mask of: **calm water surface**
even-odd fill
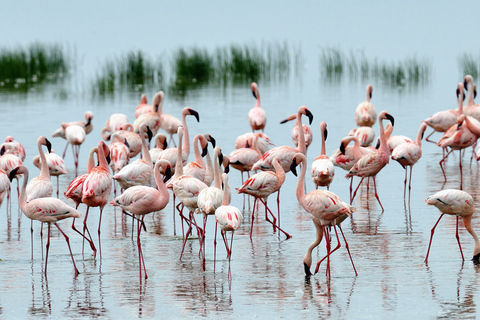
[[[249,236],[252,203],[246,203],[244,224],[235,234],[232,262],[232,280],[228,279],[228,263],[223,246],[219,243],[215,268],[213,261],[214,221],[210,218],[207,225],[206,270],[201,269],[196,238],[188,241],[183,259],[179,260],[182,242],[179,218],[172,216],[173,207],[170,203],[164,210],[146,217],[147,232],[142,234],[142,243],[149,280],[139,284],[136,238],[132,238],[131,220],[109,205],[105,207],[102,224],[102,259],[91,257],[88,249],[83,256],[80,238],[71,231],[69,220],[60,223],[70,236],[75,259],[81,273],[75,277],[66,245],[60,234],[53,232],[48,274],[44,276],[39,223],[35,224],[34,256],[31,260],[30,221],[21,215],[14,195],[11,212],[7,212],[5,202],[0,211],[3,222],[0,226],[0,314],[6,318],[185,318],[262,318],[281,317],[361,319],[429,319],[476,318],[480,272],[469,260],[462,263],[455,236],[455,218],[444,217],[435,234],[428,266],[423,263],[431,230],[439,215],[438,209],[423,205],[426,197],[444,188],[460,188],[458,153],[447,161],[448,182],[444,183],[439,164],[441,150],[433,144],[423,143],[423,157],[414,168],[411,201],[405,201],[403,194],[404,169],[393,161],[378,174],[377,183],[385,212],[381,212],[372,192],[363,187],[353,204],[358,210],[342,224],[358,273],[356,278],[344,246],[331,257],[331,279],[325,277],[325,266],[313,277],[305,280],[302,259],[315,236],[315,229],[308,214],[300,207],[295,196],[296,178],[289,172],[281,193],[281,225],[293,237],[288,240],[273,233],[271,225],[265,222],[262,207],[255,221],[252,240]],[[366,81],[345,79],[337,83],[322,82],[318,69],[319,47],[338,46],[344,50],[363,49],[369,56],[389,60],[398,60],[415,54],[432,60],[432,80],[417,87],[394,88],[374,82],[373,102],[378,112],[385,109],[395,117],[395,133],[415,137],[421,120],[437,111],[456,108],[455,87],[462,77],[455,62],[461,52],[479,53],[479,44],[466,42],[478,32],[478,23],[467,17],[476,7],[460,14],[453,4],[438,5],[436,13],[413,2],[389,6],[373,2],[343,6],[320,4],[280,6],[273,2],[254,2],[228,7],[222,3],[163,4],[153,7],[146,3],[127,3],[117,6],[96,3],[71,5],[60,2],[48,6],[24,8],[10,2],[0,14],[0,25],[18,26],[0,38],[5,45],[29,44],[34,41],[57,41],[76,48],[79,68],[72,78],[59,86],[48,86],[39,92],[1,94],[2,136],[11,135],[24,144],[27,151],[26,163],[33,177],[40,173],[30,162],[36,153],[36,138],[41,135],[49,137],[62,121],[81,120],[86,109],[94,112],[94,129],[81,147],[79,175],[85,172],[88,150],[99,142],[101,129],[112,112],[126,113],[132,122],[141,92],[122,92],[105,98],[93,97],[87,89],[95,71],[106,58],[131,49],[142,49],[153,54],[168,52],[179,46],[203,45],[209,47],[274,39],[300,43],[305,59],[303,72],[284,81],[258,83],[263,105],[268,115],[266,132],[277,146],[291,145],[290,132],[293,124],[278,124],[302,105],[308,106],[314,114],[314,141],[308,152],[309,164],[320,152],[319,123],[326,120],[328,127],[327,153],[331,154],[354,125],[354,108],[364,99]],[[232,152],[236,136],[249,131],[246,115],[255,102],[247,85],[223,88],[206,87],[180,100],[166,94],[164,112],[179,116],[183,106],[192,107],[200,113],[200,123],[187,119],[191,134],[210,132],[225,153]],[[464,188],[478,201],[479,166],[474,162],[470,167],[468,151],[464,158]],[[331,190],[347,201],[349,183],[338,167]],[[60,178],[61,194],[75,176],[72,155],[67,153],[68,174]],[[466,258],[471,259],[473,240],[461,224],[460,237]],[[230,188],[241,186],[240,174],[233,170],[229,180]],[[98,209],[93,209],[89,221],[90,230],[97,230]],[[323,241],[314,252],[314,262],[324,256],[326,249]],[[52,137],[53,148],[60,153],[66,141]],[[243,209],[243,196],[233,194],[232,204]],[[307,191],[314,189],[313,184],[307,177]],[[480,231],[478,216],[472,226]],[[145,92],[150,101],[156,91]],[[79,210],[83,215],[86,208],[82,205]]]

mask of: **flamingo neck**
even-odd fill
[[[388,148],[387,141],[383,124],[383,119],[380,119],[379,124],[379,134],[381,143],[380,150],[382,153],[386,153],[389,154]]]
[[[305,195],[304,186],[304,182],[306,171],[307,163],[305,158],[302,159],[301,168],[301,172],[299,176],[297,181],[296,194],[298,200],[302,206],[303,208],[304,206],[304,201]]]
[[[468,129],[475,135],[478,137],[480,137],[480,127],[477,126],[477,125],[470,121],[469,116],[465,117],[465,121]]]
[[[105,154],[102,146],[101,146],[99,147],[98,148],[98,154],[97,152],[98,158],[99,166],[104,169],[108,171],[106,172],[110,172],[109,169],[108,163],[107,163]]]
[[[468,216],[463,217],[462,216],[465,227],[470,234],[471,234],[474,239],[474,252],[473,254],[474,256],[480,253],[480,241],[476,233],[473,229],[471,225],[471,221],[472,215],[470,215]]]
[[[456,116],[459,116],[463,114],[464,113],[463,106],[463,99],[464,93],[465,92],[461,91],[458,98],[457,97],[458,103],[458,115]],[[468,104],[468,101],[467,102]]]
[[[325,137],[325,130],[326,129],[322,128],[321,133],[322,144],[321,145],[321,155],[326,155]],[[303,128],[301,128],[302,130],[303,132]]]
[[[228,175],[225,174],[224,178],[223,176],[223,182],[224,186],[223,190],[222,205],[223,206],[228,206],[230,203],[227,190],[228,190]]]
[[[182,152],[182,146],[183,134],[179,134],[178,139],[179,139],[179,143],[177,149],[177,156],[175,166],[175,175],[179,176],[183,175],[183,171]]]
[[[277,187],[278,189],[282,186],[284,182],[286,177],[285,172],[279,160],[278,159],[274,161],[273,160],[273,164],[278,181],[277,182]]]
[[[50,179],[50,175],[47,161],[42,146],[42,144],[38,143],[37,144],[40,156],[41,162],[41,167],[40,176]]]
[[[27,207],[25,192],[26,194],[26,189],[29,177],[29,173],[28,170],[24,170],[23,174],[24,174],[22,186],[20,191],[19,200],[19,205],[22,211],[26,214],[27,210],[26,209],[26,205]]]
[[[95,147],[91,149],[89,153],[87,165],[87,173],[90,173],[93,169],[95,167],[94,158],[94,153],[98,152],[98,147]],[[98,154],[97,157],[98,159]]]
[[[296,125],[298,126],[299,130],[299,137],[298,146],[297,148],[298,152],[305,154],[306,152],[305,138],[304,136],[302,120],[302,113],[299,111],[297,114],[297,120]]]
[[[218,188],[219,189],[221,188],[220,181],[220,168],[219,159],[220,151],[217,149],[215,149],[213,158],[214,160],[214,165],[213,169],[214,173],[214,187]]]
[[[145,161],[153,167],[153,165],[151,157],[147,143],[145,138],[144,133],[140,133],[140,135],[142,142],[142,156],[144,161]]]
[[[182,145],[182,156],[185,157],[186,160],[188,160],[189,155],[190,151],[189,132],[188,127],[186,123],[186,114],[184,113],[182,113],[182,122],[184,129],[184,135],[183,146],[179,141],[179,145]]]
[[[304,264],[309,268],[311,267],[312,261],[312,253],[313,249],[319,245],[323,237],[323,227],[317,223],[315,221],[314,223],[316,230],[316,238],[314,242],[308,247],[307,252],[303,260]]]
[[[162,161],[160,160],[156,162],[154,173],[154,177],[156,182],[157,188],[161,195],[158,200],[164,200],[165,206],[168,204],[169,198],[169,193],[167,188],[163,180],[159,170],[162,163]]]
[[[201,155],[199,147],[200,139],[204,136],[198,135],[196,135],[193,140],[193,144],[195,160],[196,163],[202,166],[206,165],[205,164]]]

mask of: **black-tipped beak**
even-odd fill
[[[220,165],[223,164],[223,155],[224,154],[220,153],[219,157],[218,160],[219,158],[219,163]]]
[[[247,140],[246,143],[245,148],[250,148],[250,146]]]
[[[148,138],[149,144],[153,136],[153,134],[149,127],[147,125],[147,132]]]
[[[306,109],[306,114],[309,119],[309,124],[311,125],[313,121],[313,114],[309,111],[311,110]]]
[[[46,144],[48,152],[51,153],[51,149],[52,147],[50,142],[47,138],[46,140]]]
[[[166,138],[165,141],[163,143],[163,148],[164,150],[167,149],[168,145],[167,140]]]
[[[465,78],[463,85],[464,85],[464,89],[468,91],[468,83],[466,79]],[[457,90],[457,97],[458,95],[458,88]]]
[[[111,161],[110,152],[109,152],[106,157],[107,164],[110,164]]]
[[[3,147],[0,149],[0,156],[3,156],[5,152],[6,151],[5,146],[1,146]]]
[[[280,123],[280,124],[284,124],[284,123],[288,122],[288,119],[284,119],[286,120],[282,120]]]
[[[325,128],[324,135],[324,139],[326,142],[328,134],[328,130],[326,129]]]
[[[193,115],[196,119],[198,123],[200,121],[198,112],[192,109],[189,109],[190,115]]]
[[[258,99],[256,94],[255,90],[252,90],[252,93],[255,99]]]
[[[345,147],[343,143],[342,142],[339,148],[340,152],[344,155],[345,155],[345,151],[346,151]]]
[[[206,147],[202,149],[202,153],[201,156],[204,157],[205,157],[208,152],[208,144]]]
[[[477,92],[475,88],[474,93],[474,100],[476,98]]]
[[[156,113],[157,111],[158,113],[159,105],[159,104],[156,104],[154,108]]]
[[[456,95],[458,99],[460,92],[458,88],[456,90]]]
[[[375,148],[378,149],[379,149],[381,144],[381,140],[379,139],[377,139],[377,143]]]
[[[172,174],[171,167],[169,166],[168,165],[166,170],[165,170],[164,183],[165,183],[171,178]]]
[[[212,145],[213,148],[217,147],[216,146],[216,141],[210,134],[210,141]]]
[[[371,100],[372,96],[373,88],[372,90],[369,94],[369,97]]]
[[[86,127],[90,125],[91,124],[91,120],[93,119],[89,118],[88,118],[86,123],[85,126]]]
[[[311,274],[310,269],[306,263],[304,263],[304,267],[305,275],[309,277],[310,276],[312,276],[312,272]]]
[[[106,141],[110,141],[111,139],[111,135],[108,135],[106,139]]]
[[[387,113],[386,115],[385,115],[387,119],[391,122],[392,126],[394,126],[394,117]]]
[[[229,162],[225,167],[224,169],[224,173],[227,173],[228,175],[230,168]]]
[[[127,140],[128,139],[125,139],[124,143],[129,149],[130,147],[130,146]]]
[[[475,266],[476,265],[480,265],[480,253],[476,255],[475,255],[472,260]]]
[[[296,161],[294,158],[290,166],[290,170],[296,177],[297,175],[296,168],[297,166]]]
[[[16,169],[11,170],[9,176],[10,182],[12,182],[19,169],[19,167],[14,168]]]

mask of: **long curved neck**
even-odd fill
[[[297,199],[302,206],[303,208],[304,206],[304,200],[305,194],[304,187],[304,183],[307,165],[306,158],[303,158],[302,161],[301,165],[302,165],[300,174],[297,181],[296,193]]]
[[[321,155],[326,155],[325,138],[325,130],[326,129],[322,128],[321,133],[322,144],[321,145]],[[301,128],[302,130],[303,132],[303,127]]]
[[[463,217],[463,219],[465,227],[470,234],[471,234],[474,239],[474,256],[479,253],[480,253],[480,241],[477,235],[473,229],[471,225],[471,221],[472,215]]]
[[[151,157],[147,143],[143,132],[141,132],[140,135],[142,142],[142,154],[143,160],[150,164],[153,168],[153,165]]]
[[[474,94],[474,90],[473,85],[470,85],[470,89],[469,94],[467,101],[466,106],[467,107],[473,106],[475,104],[473,96]]]
[[[183,134],[179,134],[178,136],[179,142],[177,149],[177,156],[175,166],[175,175],[179,176],[183,175],[183,171],[182,152],[182,146]]]
[[[157,189],[160,193],[162,195],[162,199],[166,199],[167,204],[168,203],[169,197],[169,193],[167,188],[164,182],[163,181],[162,176],[159,169],[162,164],[162,160],[160,160],[156,162],[156,163],[154,171],[154,175],[157,187]]]
[[[98,147],[95,147],[91,149],[89,153],[87,165],[87,173],[90,173],[95,166],[94,159],[94,153],[98,153]],[[98,154],[97,157],[98,159]]]
[[[183,146],[179,141],[179,145],[182,145],[183,150],[182,151],[182,156],[188,159],[190,151],[189,132],[188,127],[186,123],[186,114],[184,113],[182,113],[182,122],[184,129]]]
[[[50,175],[47,161],[42,146],[42,144],[38,143],[37,144],[41,161],[41,167],[40,176],[50,179]]]
[[[272,162],[275,169],[275,173],[277,177],[278,181],[277,182],[277,186],[279,189],[284,182],[286,177],[285,175],[285,172],[281,164],[278,160]]]
[[[417,134],[416,140],[416,144],[421,147],[421,142],[423,134],[425,130],[422,126],[421,126]]]
[[[226,173],[223,177],[223,191],[224,189],[222,200],[222,206],[228,206],[230,203],[227,190],[228,190],[228,176]]]
[[[468,128],[472,133],[478,137],[480,137],[480,127],[479,127],[475,124],[470,121],[469,117],[465,117],[465,121]]]
[[[26,211],[25,209],[27,204],[26,201],[25,192],[26,194],[26,188],[28,181],[29,177],[29,173],[26,169],[24,173],[23,171],[24,176],[22,186],[20,192],[19,201],[19,205],[22,211],[25,213]]]
[[[383,119],[380,119],[379,124],[379,132],[380,140],[381,144],[380,149],[383,153],[389,153],[388,149],[387,140],[385,134],[383,123]]]
[[[353,137],[350,139],[354,141],[353,152],[354,157],[356,161],[362,157],[362,154],[360,149],[360,145],[359,141],[357,137]]]
[[[203,159],[200,152],[199,147],[199,142],[200,136],[198,135],[196,135],[193,140],[193,146],[194,150],[195,162],[199,164],[204,164]]]
[[[220,152],[221,151],[216,148],[215,147],[214,153],[213,160],[214,158],[214,163],[213,167],[214,173],[214,187],[218,188],[219,189],[221,188],[220,179],[221,179],[220,174],[220,165],[219,160]]]
[[[98,150],[98,158],[99,166],[108,171],[110,170],[108,164],[106,160],[106,155],[105,155],[103,147],[99,147]]]
[[[462,115],[464,113],[463,106],[463,101],[464,93],[462,90],[457,98],[458,108],[458,116]]]
[[[313,249],[319,245],[323,237],[323,227],[317,223],[313,222],[316,228],[316,238],[314,242],[308,247],[307,252],[305,256],[303,261],[307,266],[309,269],[312,263],[312,253]]]
[[[297,120],[296,125],[298,126],[299,130],[299,137],[298,146],[297,148],[298,152],[305,154],[306,152],[305,138],[304,135],[303,126],[301,116],[302,118],[302,114],[303,113],[299,112],[297,114]]]

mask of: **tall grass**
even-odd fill
[[[480,57],[479,55],[476,59],[473,55],[465,53],[462,53],[457,59],[458,65],[462,76],[470,74],[474,79],[477,79],[479,74],[480,74]]]
[[[425,83],[429,81],[431,73],[430,63],[425,59],[419,59],[414,56],[398,61],[380,61],[376,58],[368,60],[363,51],[350,51],[348,56],[338,49],[334,48],[324,48],[320,55],[320,71],[323,78],[333,80],[337,80],[345,75],[354,80],[358,78],[379,80],[385,84],[393,86],[402,86],[412,84]]]
[[[55,44],[51,45],[35,43],[25,48],[24,47],[10,48],[0,48],[0,84],[7,87],[20,85],[27,86],[47,80],[54,80],[63,77],[69,69],[66,55],[60,45]]]

